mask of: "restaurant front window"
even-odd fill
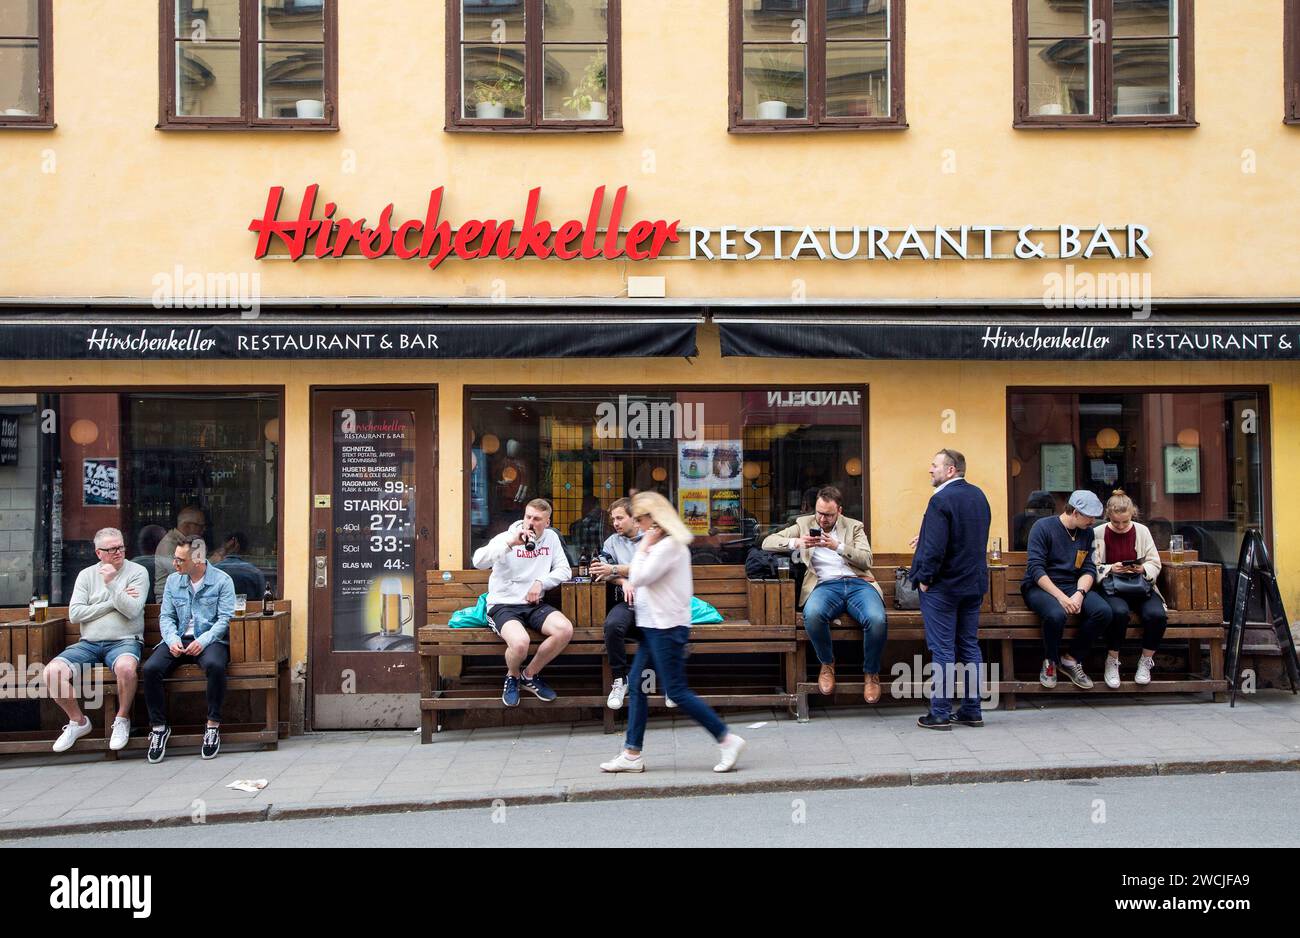
[[[839,387],[794,390],[474,391],[469,398],[471,549],[477,549],[520,517],[531,498],[543,497],[553,504],[552,525],[563,538],[570,560],[594,553],[612,532],[607,511],[613,501],[639,491],[657,491],[671,500],[697,539],[692,547],[695,563],[742,563],[749,548],[812,508],[818,487],[834,484],[845,493],[845,514],[862,520],[865,506],[864,397],[861,389]]]
[[[97,561],[92,538],[97,530],[110,526],[122,530],[129,558],[145,567],[151,578],[154,601],[159,601],[176,541],[184,534],[202,536],[208,544],[210,561],[233,576],[237,591],[254,600],[267,585],[279,596],[278,567],[280,396],[254,392],[195,393],[152,391],[140,393],[0,393],[0,606],[26,605],[32,595],[48,596],[53,605],[67,604],[78,572]]]
[[[1009,396],[1010,527],[1013,550],[1026,550],[1029,530],[1038,519],[1062,511],[1072,490],[1088,488],[1104,500],[1121,487],[1135,502],[1159,549],[1168,549],[1171,535],[1183,535],[1187,549],[1199,551],[1201,560],[1224,565],[1226,602],[1244,533],[1256,527],[1268,534],[1266,513],[1268,477],[1265,453],[1268,430],[1263,392],[1253,389],[1130,392],[1050,391],[1012,391]]]

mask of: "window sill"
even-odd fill
[[[210,123],[198,122],[171,122],[155,124],[155,130],[169,132],[215,131],[236,132],[279,132],[333,133],[340,131],[337,123],[305,123],[257,124],[214,122]]]
[[[489,134],[563,134],[586,133],[621,133],[623,129],[622,125],[608,124],[591,124],[519,126],[496,124],[447,123],[443,130],[448,133]]]
[[[0,130],[33,130],[44,131],[56,129],[57,125],[55,122],[17,121],[7,122],[0,119]]]
[[[1022,130],[1113,130],[1136,129],[1192,129],[1200,126],[1196,120],[1174,119],[1172,120],[1140,121],[1063,121],[1017,120],[1013,122],[1013,129]]]
[[[825,133],[891,131],[904,131],[910,128],[904,120],[887,122],[830,124],[814,125],[799,123],[782,123],[760,124],[753,123],[735,124],[729,126],[728,132],[732,134],[780,134],[803,133],[816,134]]]

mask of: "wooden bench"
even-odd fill
[[[1020,590],[1028,557],[1024,552],[1004,553],[1002,565],[989,566],[990,585],[984,599],[978,636],[981,642],[998,642],[997,656],[983,655],[984,662],[995,661],[1001,670],[997,690],[1005,710],[1015,710],[1017,695],[1032,693],[1209,693],[1214,701],[1222,701],[1228,685],[1224,675],[1223,641],[1224,637],[1220,566],[1197,562],[1195,552],[1187,551],[1185,564],[1173,565],[1162,551],[1163,568],[1158,583],[1168,607],[1168,623],[1162,647],[1172,640],[1187,641],[1188,673],[1156,675],[1145,687],[1127,678],[1116,691],[1106,687],[1097,674],[1095,689],[1085,692],[1063,678],[1054,689],[1045,688],[1036,680],[1018,680],[1015,673],[1015,641],[1039,643],[1041,648],[1041,628],[1037,615],[1027,608]],[[872,571],[884,592],[889,642],[925,642],[924,625],[920,612],[894,608],[895,573],[898,567],[911,567],[911,554],[876,554]],[[808,680],[807,662],[809,641],[801,612],[798,617],[796,669],[800,679],[795,688],[796,719],[807,721],[809,694],[819,694],[815,681]],[[846,616],[832,621],[831,640],[861,642],[861,628]],[[863,682],[837,681],[835,697],[852,696],[862,700]],[[894,686],[913,699],[924,699],[918,674],[907,687]],[[1125,640],[1141,641],[1143,631],[1134,613]],[[1202,676],[1201,642],[1209,642],[1210,677]],[[1063,641],[1077,635],[1077,615],[1068,619]],[[890,662],[882,661],[882,685],[889,685]]]
[[[262,696],[264,713],[263,722],[222,725],[222,743],[257,743],[273,750],[288,733],[291,606],[289,599],[275,602],[276,613],[266,618],[259,613],[232,619],[229,626],[230,663],[228,671],[228,691],[253,691]],[[14,667],[22,657],[31,664],[44,664],[80,639],[80,626],[67,621],[67,607],[52,607],[42,633],[30,623],[22,628],[0,626],[0,662]],[[107,747],[117,709],[117,678],[111,670],[99,665],[91,677],[103,687],[100,731],[78,740],[72,751],[103,751],[111,759],[118,755]],[[60,731],[44,729],[37,731],[0,733],[0,754],[47,752]],[[206,679],[197,664],[180,666],[165,682],[167,694],[206,693]],[[147,714],[142,683],[137,689],[133,709],[133,733],[125,749],[147,750]],[[143,663],[161,639],[158,622],[159,604],[146,605]],[[198,746],[202,743],[203,725],[175,727],[169,746]],[[27,609],[0,609],[0,624],[26,621]],[[32,648],[40,646],[40,662],[33,660]],[[18,632],[26,632],[19,645]]]
[[[762,623],[750,619],[751,586],[741,565],[693,566],[695,595],[716,607],[725,621],[716,625],[692,625],[689,655],[777,655],[781,674],[774,686],[704,687],[692,688],[714,707],[789,706],[796,654],[793,583],[784,585],[789,617],[767,611],[768,588],[763,589]],[[450,629],[446,623],[454,611],[476,604],[478,596],[486,591],[490,571],[478,570],[444,571],[432,570],[427,573],[428,623],[418,631],[421,672],[421,742],[430,743],[441,711],[504,709],[499,690],[505,667],[493,668],[486,680],[474,682],[440,674],[439,659],[451,656],[502,656],[502,641],[487,628]],[[574,637],[559,657],[585,655],[600,658],[599,686],[595,674],[578,673],[573,680],[550,679],[562,697],[551,704],[526,696],[520,699],[520,708],[600,708],[607,733],[614,731],[616,714],[604,705],[613,678],[605,652],[603,622],[609,603],[606,584],[568,583],[547,598],[574,622]],[[666,707],[662,693],[648,697],[652,708]],[[773,582],[771,592],[780,610],[782,587]],[[531,632],[530,655],[541,641]],[[629,658],[636,653],[637,643],[628,641]],[[558,591],[558,602],[551,598]]]

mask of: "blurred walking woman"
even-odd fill
[[[1167,627],[1166,607],[1156,585],[1162,563],[1150,530],[1136,521],[1138,509],[1122,489],[1116,489],[1105,505],[1105,522],[1094,529],[1094,550],[1102,594],[1112,609],[1112,620],[1106,632],[1108,654],[1103,677],[1108,687],[1115,689],[1121,685],[1119,666],[1120,652],[1131,612],[1137,612],[1144,632],[1141,653],[1135,675],[1136,684],[1149,684],[1154,663],[1153,658]]]
[[[685,677],[685,649],[689,639],[693,585],[689,545],[693,538],[669,501],[658,493],[644,492],[632,498],[632,516],[644,535],[632,561],[625,589],[633,596],[642,637],[629,674],[628,726],[624,749],[616,758],[599,766],[605,772],[642,772],[646,766],[641,754],[647,716],[647,701],[642,686],[645,669],[654,669],[664,694],[716,739],[720,747],[720,760],[713,771],[726,773],[734,767],[746,741],[731,732],[717,714],[688,688]]]

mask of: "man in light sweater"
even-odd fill
[[[573,635],[573,624],[559,611],[541,600],[547,591],[570,579],[571,568],[558,535],[550,526],[552,507],[545,499],[535,499],[527,503],[524,517],[473,554],[473,564],[476,569],[491,569],[487,599],[489,627],[506,642],[505,660],[508,672],[503,688],[502,701],[508,707],[518,706],[520,683],[542,701],[553,701],[557,695],[539,676],[542,669],[567,646]],[[528,628],[545,637],[528,666],[522,669],[530,644]]]
[[[100,563],[82,570],[77,577],[69,609],[69,621],[80,626],[80,640],[52,660],[44,671],[45,687],[70,720],[53,746],[55,753],[69,750],[77,740],[91,731],[91,722],[80,709],[73,684],[74,673],[102,664],[115,672],[118,690],[118,711],[111,730],[110,749],[119,750],[126,746],[130,731],[130,714],[137,685],[137,674],[142,648],[145,603],[150,599],[148,570],[125,558],[124,536],[117,528],[104,528],[95,533],[94,543]]]

